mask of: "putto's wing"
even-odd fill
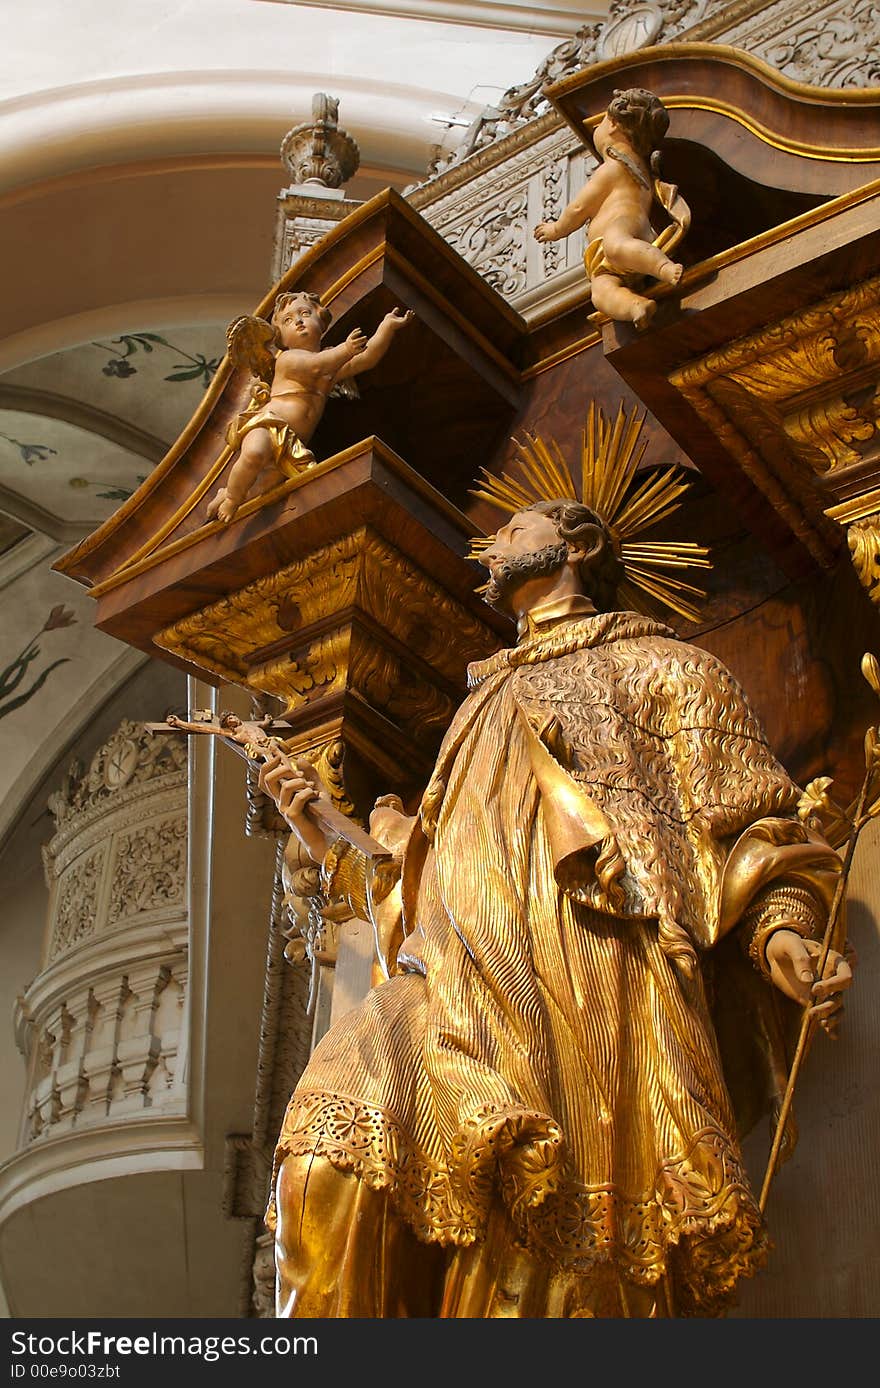
[[[271,385],[274,373],[274,356],[271,349],[275,341],[275,331],[272,325],[264,319],[253,315],[244,315],[235,319],[228,327],[226,335],[230,358],[235,366],[246,367],[267,384]]]
[[[329,398],[334,399],[344,399],[350,401],[355,401],[360,399],[360,393],[356,381],[347,379],[336,383],[330,391]]]

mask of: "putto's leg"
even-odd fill
[[[266,429],[260,428],[249,431],[242,441],[239,457],[233,465],[228,476],[225,487],[219,489],[209,505],[207,514],[209,519],[216,517],[226,524],[232,520],[262,470],[274,462],[274,452],[271,439]]]
[[[673,261],[656,245],[639,238],[617,233],[611,227],[603,237],[604,251],[609,263],[619,269],[625,269],[627,273],[648,275],[665,283],[677,284],[683,272],[683,265]]]
[[[591,282],[591,296],[594,307],[616,321],[631,321],[640,330],[646,328],[656,310],[655,301],[636,294],[621,283],[616,275],[604,273],[595,277]]]

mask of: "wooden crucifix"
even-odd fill
[[[194,711],[191,721],[171,713],[165,723],[144,723],[145,729],[150,732],[205,734],[218,737],[240,755],[260,765],[280,757],[292,774],[304,775],[309,779],[315,779],[314,767],[296,761],[284,750],[279,735],[291,731],[290,725],[282,721],[275,721],[269,716],[252,722],[243,721],[231,712],[223,712],[217,719],[208,711]],[[307,805],[306,812],[327,834],[342,838],[366,856],[374,860],[391,858],[390,852],[357,823],[337,809],[320,789],[316,798]]]

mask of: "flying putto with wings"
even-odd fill
[[[322,416],[328,396],[353,390],[352,378],[376,365],[384,356],[395,333],[413,319],[414,314],[396,309],[387,314],[369,339],[356,327],[340,345],[323,349],[320,343],[331,322],[331,314],[315,295],[298,291],[279,294],[270,321],[254,316],[240,316],[226,330],[230,358],[235,366],[249,367],[256,379],[249,407],[237,416],[226,437],[232,454],[238,452],[225,481],[209,504],[208,517],[229,524],[259,478],[261,493],[317,464],[308,444]]]

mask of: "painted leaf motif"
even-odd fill
[[[180,382],[195,379],[203,375],[205,368],[199,364],[193,367],[182,368],[163,378],[169,382]]]

